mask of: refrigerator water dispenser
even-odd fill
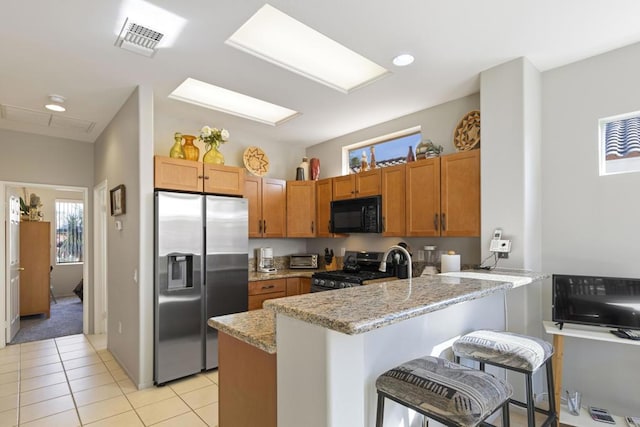
[[[183,254],[168,255],[168,290],[175,290],[189,288],[193,287],[193,254],[187,255]]]

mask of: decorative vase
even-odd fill
[[[374,152],[375,147],[371,145],[370,150],[370,161],[369,165],[370,169],[374,169],[376,168],[376,164],[375,151]]]
[[[185,142],[182,148],[183,148],[185,159],[190,160],[197,161],[199,158],[200,149],[192,143],[197,138],[192,135],[181,135]]]
[[[409,163],[415,161],[415,157],[414,155],[412,146],[409,146],[408,154],[407,155],[406,159],[406,163]]]
[[[314,157],[315,158],[311,158],[310,163],[310,179],[313,180],[317,180],[319,179],[320,169],[320,161],[319,159]]]
[[[309,175],[310,167],[309,162],[307,157],[303,157],[302,161],[299,166],[299,167],[303,169],[304,173],[304,180],[309,180]]]
[[[204,154],[203,159],[203,163],[218,164],[224,165],[224,156],[217,148],[214,144],[210,144],[209,150]]]
[[[177,131],[174,135],[174,139],[175,141],[170,151],[170,155],[168,155],[172,158],[184,159],[185,158],[185,154],[184,150],[182,146],[182,141],[183,137],[181,133]]]

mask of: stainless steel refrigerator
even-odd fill
[[[154,330],[154,382],[160,384],[218,366],[217,339],[217,331],[207,326],[207,318],[248,310],[248,200],[240,198],[156,191],[155,196],[155,277],[154,281],[155,307]]]

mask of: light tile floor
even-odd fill
[[[67,427],[84,425],[95,426],[218,426],[218,383],[217,371],[212,371],[169,383],[165,386],[138,390],[106,348],[106,335],[73,335],[64,337],[10,346],[0,350],[0,427],[27,426]]]

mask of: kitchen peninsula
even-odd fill
[[[506,329],[506,292],[515,292],[512,282],[441,276],[431,276],[405,280],[396,280],[352,288],[265,301],[265,309],[254,314],[242,313],[210,319],[209,325],[219,329],[222,336],[261,350],[265,357],[272,357],[277,379],[277,425],[281,427],[298,426],[366,426],[374,424],[376,399],[375,380],[379,374],[395,365],[426,354],[447,355],[451,342],[463,333],[480,328]],[[221,338],[220,389],[220,418],[222,426],[225,415],[224,346]],[[397,425],[408,416],[406,411],[394,404],[389,404],[385,416],[390,425]],[[535,285],[545,276],[537,274],[521,274]]]

